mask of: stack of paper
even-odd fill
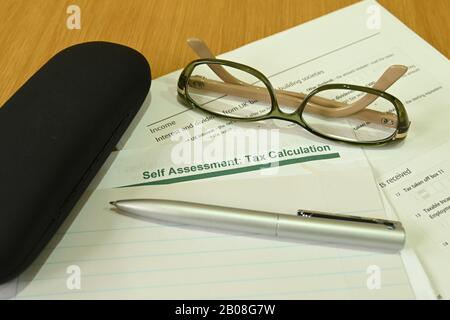
[[[449,136],[446,121],[449,76],[448,61],[380,6],[381,23],[374,26],[366,23],[370,17],[366,8],[379,5],[372,1],[366,1],[222,55],[222,58],[250,65],[267,75],[275,88],[289,86],[289,90],[306,92],[318,84],[336,82],[369,85],[390,65],[403,64],[409,67],[408,73],[388,90],[404,102],[412,121],[411,133],[404,143],[383,147],[364,149],[337,144],[316,137],[299,127],[274,121],[263,124],[239,123],[221,120],[188,109],[177,101],[176,85],[179,71],[153,81],[151,92],[139,115],[120,145],[121,151],[113,155],[73,213],[43,253],[19,279],[5,290],[17,290],[17,298],[359,298],[408,298],[423,297],[407,273],[400,254],[388,254],[315,244],[285,242],[240,234],[229,234],[138,220],[119,215],[110,210],[109,201],[125,198],[155,198],[174,199],[293,214],[301,208],[384,218],[386,209],[380,195],[382,191],[406,227],[408,240],[418,251],[428,273],[444,297],[449,295],[450,279],[446,273],[448,257],[448,182],[449,157],[444,146]],[[221,138],[231,133],[250,132],[253,127],[256,135],[248,137],[259,147],[247,143],[240,152],[218,154]],[[216,164],[200,170],[190,168],[201,163]],[[431,163],[427,157],[443,160]],[[419,154],[424,156],[411,163]]]

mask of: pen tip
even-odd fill
[[[116,205],[116,201],[110,201],[109,204],[115,206]]]

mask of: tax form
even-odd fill
[[[446,275],[450,267],[450,141],[438,146],[422,155],[406,162],[395,170],[382,176],[378,177],[379,184],[385,193],[388,200],[394,208],[408,231],[408,241],[410,246],[415,248],[422,260],[434,285],[444,298],[450,296],[450,278]]]
[[[274,87],[306,92],[321,84],[332,82],[344,82],[369,85],[391,64],[403,64],[409,67],[408,73],[387,91],[404,101],[413,122],[410,135],[402,145],[363,150],[334,143],[313,136],[298,126],[270,123],[260,130],[279,129],[279,145],[270,145],[262,153],[309,149],[310,153],[254,163],[245,163],[246,155],[259,156],[261,151],[244,150],[239,163],[232,167],[213,168],[204,172],[182,172],[169,177],[166,172],[185,167],[180,163],[173,163],[171,149],[182,140],[195,142],[209,135],[216,139],[245,125],[221,120],[190,110],[177,102],[176,83],[179,71],[153,81],[148,102],[120,146],[124,150],[113,156],[111,167],[106,175],[98,178],[98,188],[79,203],[72,216],[38,260],[19,278],[17,298],[183,298],[384,298],[415,298],[400,256],[306,244],[282,243],[236,235],[213,234],[203,230],[192,230],[175,226],[162,226],[115,215],[109,211],[108,202],[121,197],[162,197],[280,212],[292,215],[301,205],[310,209],[384,217],[384,209],[371,175],[372,168],[378,177],[416,155],[417,149],[426,148],[431,138],[438,145],[443,139],[445,117],[436,118],[436,126],[427,131],[427,122],[418,117],[431,112],[422,108],[431,104],[436,111],[445,112],[447,61],[375,2],[368,0],[225,54],[219,57],[253,66],[267,75]],[[375,5],[379,7],[381,20],[380,29],[367,26],[368,8]],[[271,167],[271,161],[285,161],[283,165]],[[275,167],[276,176],[262,174]],[[78,289],[76,278],[77,270],[82,281]],[[435,273],[445,277],[438,265]],[[371,162],[372,167],[367,166],[366,155]],[[258,170],[246,170],[260,164]],[[414,149],[412,141],[420,141]],[[427,258],[425,250],[423,260],[426,265]],[[223,175],[198,176],[219,173]],[[329,158],[316,158],[326,154]],[[270,196],[277,194],[276,201]]]

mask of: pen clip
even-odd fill
[[[395,221],[376,218],[369,218],[357,216],[337,214],[333,214],[324,212],[315,211],[299,209],[297,212],[297,215],[306,218],[313,218],[330,219],[344,221],[361,223],[365,223],[382,225],[388,228],[388,229],[395,230],[399,224],[399,222]]]

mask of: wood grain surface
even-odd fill
[[[183,67],[195,57],[184,41],[189,37],[195,36],[205,39],[215,54],[222,53],[318,17],[356,2],[352,0],[69,0],[0,0],[0,105],[4,104],[9,97],[40,67],[57,52],[70,45],[86,41],[99,40],[111,41],[127,45],[141,51],[151,63],[154,78]],[[450,0],[379,0],[381,4],[432,45],[448,57],[450,56],[449,32],[450,28]],[[66,11],[68,6],[74,4],[81,8],[81,30],[69,30],[66,26],[66,21],[69,15]]]

